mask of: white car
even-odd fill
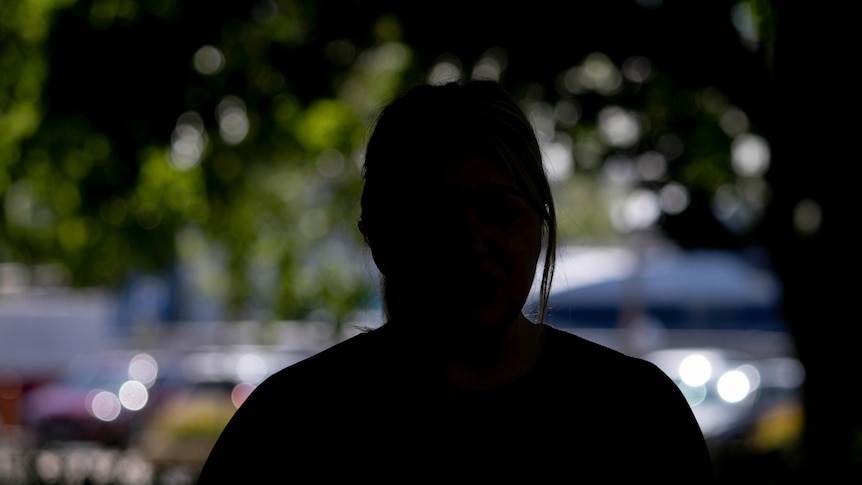
[[[635,249],[624,247],[570,247],[561,249],[545,322],[551,325],[628,354],[644,358],[655,363],[676,382],[687,398],[708,441],[716,446],[742,434],[760,433],[772,436],[773,446],[782,446],[776,441],[796,439],[801,424],[800,388],[804,379],[804,369],[796,357],[794,342],[780,311],[781,283],[767,266],[756,263],[743,254],[725,250],[684,250],[670,246]],[[525,308],[528,314],[535,311],[536,297],[534,293]]]

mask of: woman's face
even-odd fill
[[[516,181],[497,163],[486,157],[470,156],[448,160],[416,182],[417,190],[411,192],[405,208],[409,215],[402,234],[402,259],[394,265],[399,277],[389,280],[393,284],[399,283],[418,317],[432,317],[437,323],[454,322],[460,325],[477,325],[476,329],[505,327],[519,315],[532,285],[541,248],[541,223],[539,215],[531,206]]]

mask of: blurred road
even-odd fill
[[[64,484],[111,485],[181,485],[194,483],[197,473],[195,469],[178,467],[157,472],[153,466],[143,458],[142,454],[133,449],[120,450],[86,442],[67,442],[56,447],[39,449],[29,448],[21,438],[5,436],[0,439],[0,483],[7,485]]]

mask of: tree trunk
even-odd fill
[[[858,388],[861,379],[859,301],[855,301],[850,289],[858,287],[859,257],[851,243],[859,218],[857,201],[850,205],[850,197],[859,182],[851,175],[860,158],[855,146],[860,134],[855,132],[859,114],[855,100],[858,95],[851,64],[855,63],[855,43],[846,42],[852,29],[841,26],[841,19],[853,18],[846,9],[830,9],[790,2],[778,9],[778,25],[775,58],[775,86],[772,113],[774,117],[772,186],[774,200],[767,218],[766,238],[778,272],[784,284],[784,309],[795,336],[800,359],[806,368],[802,484],[816,478],[818,483],[860,483],[862,468],[860,461],[860,438],[862,431],[862,402]],[[822,218],[816,232],[807,233],[794,222],[794,216],[809,200],[819,207]]]

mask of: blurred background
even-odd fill
[[[350,0],[261,0],[220,4],[195,0],[0,0],[0,483],[191,484],[217,434],[251,389],[269,374],[381,321],[376,273],[356,231],[362,150],[375,109],[414,81],[446,81],[463,75],[498,79],[518,97],[536,126],[558,206],[562,249],[548,323],[656,362],[679,383],[708,437],[721,483],[808,483],[811,478],[862,478],[862,424],[859,392],[859,322],[854,279],[859,271],[850,204],[856,112],[848,8],[761,0],[618,0],[599,2],[413,2]]]

